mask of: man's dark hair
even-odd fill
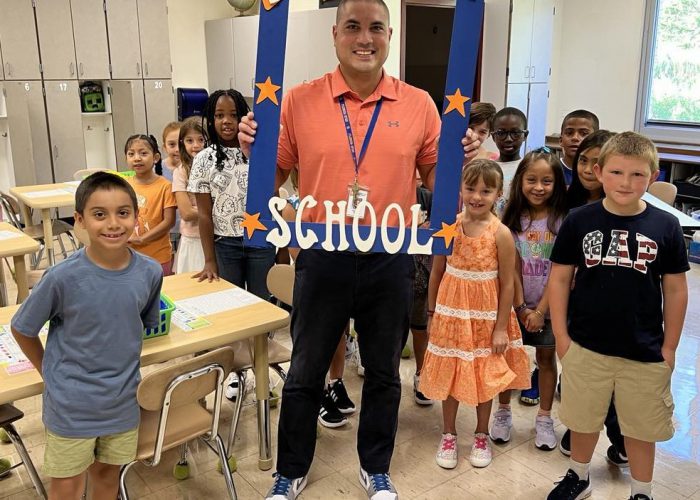
[[[337,25],[339,21],[342,11],[347,3],[358,1],[372,2],[382,6],[387,14],[387,18],[390,19],[389,9],[384,0],[340,0],[337,8],[336,23]]]
[[[495,127],[496,121],[502,117],[507,116],[517,116],[522,122],[524,129],[527,129],[528,124],[526,115],[522,111],[517,108],[513,107],[505,107],[497,112],[493,118],[493,126]]]
[[[600,129],[599,118],[593,112],[586,110],[582,109],[578,109],[567,114],[562,121],[561,130],[563,132],[566,122],[570,119],[576,118],[580,118],[590,120],[593,126],[593,131],[597,131]]]
[[[138,204],[136,194],[132,187],[123,177],[106,172],[100,171],[92,174],[83,180],[77,188],[75,196],[75,211],[82,215],[87,202],[92,194],[96,191],[101,190],[121,190],[127,193],[129,196],[135,212],[138,211]]]

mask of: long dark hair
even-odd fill
[[[157,154],[159,155],[159,160],[155,164],[155,173],[158,175],[162,175],[162,157],[159,150],[158,145],[156,138],[152,135],[138,134],[134,134],[127,139],[124,149],[125,156],[131,146],[135,141],[140,140],[146,142],[152,151],[154,155]]]
[[[590,192],[582,185],[577,168],[579,159],[582,153],[592,148],[602,147],[608,140],[616,134],[607,130],[599,130],[587,136],[580,144],[575,155],[572,167],[572,181],[567,193],[566,200],[567,211],[585,205],[588,201]]]
[[[528,228],[522,228],[521,218],[524,213],[528,214],[530,224],[532,223],[533,215],[532,210],[523,192],[523,178],[529,166],[540,160],[545,160],[551,168],[554,179],[551,196],[547,201],[549,212],[547,224],[549,231],[553,234],[557,234],[557,221],[563,219],[567,212],[565,203],[566,187],[563,172],[558,159],[553,153],[540,149],[528,152],[519,163],[510,186],[510,192],[502,219],[503,224],[507,226],[513,232],[522,232]]]
[[[217,90],[210,95],[204,107],[202,119],[202,126],[207,132],[211,146],[215,152],[216,162],[216,170],[221,171],[227,158],[219,137],[215,129],[215,111],[218,100],[223,96],[227,96],[231,98],[235,105],[237,117],[239,122],[241,117],[246,115],[251,110],[241,93],[233,89],[227,90]]]

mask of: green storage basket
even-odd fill
[[[160,295],[160,311],[159,326],[156,328],[145,328],[143,335],[144,340],[166,335],[169,333],[171,321],[171,315],[175,308],[175,304],[170,298],[163,294]]]

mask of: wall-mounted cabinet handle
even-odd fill
[[[531,74],[531,78],[535,78],[536,71],[536,67],[534,66],[532,66],[531,69],[532,69]]]
[[[526,66],[525,68],[524,77],[525,79],[529,78],[530,74],[530,66]]]
[[[8,61],[6,64],[6,72],[8,76],[12,76],[12,66]]]
[[[148,66],[147,62],[145,63],[144,64],[144,70],[145,76],[148,76],[149,74]]]
[[[255,79],[254,76],[251,80],[251,90],[255,91]]]
[[[1,136],[5,138],[8,137],[8,133],[6,132],[2,133]]]
[[[140,64],[138,61],[136,64],[136,70],[137,76],[140,76],[141,74],[141,69]]]
[[[74,76],[75,72],[75,69],[74,64],[72,61],[69,65],[69,68],[70,76]]]
[[[53,146],[54,152],[54,159],[58,159],[59,153],[57,145],[55,145]]]
[[[79,64],[79,75],[82,76],[84,75],[84,66],[82,62],[80,63]]]

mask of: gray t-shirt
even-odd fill
[[[131,259],[127,268],[119,271],[106,270],[93,263],[82,249],[48,270],[12,319],[13,328],[27,337],[36,337],[46,321],[50,322],[42,368],[45,385],[43,396],[43,423],[51,432],[64,437],[99,437],[134,429],[139,423],[139,410],[135,394],[140,380],[139,370],[143,328],[158,326],[162,272],[161,265],[149,257],[131,250]]]

